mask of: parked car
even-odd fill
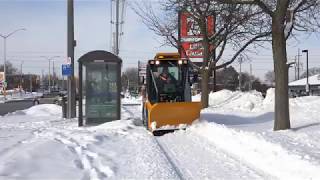
[[[55,97],[53,103],[57,105],[62,105],[62,101],[63,97],[65,97],[67,101],[67,94],[60,94],[56,96]],[[79,99],[79,94],[76,94],[76,101],[80,100]]]

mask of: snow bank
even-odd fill
[[[223,89],[225,90],[221,90],[217,92],[211,92],[209,95],[209,105],[213,106],[218,105],[228,100],[234,96],[235,94],[236,93],[229,90]]]
[[[28,109],[22,111],[28,115],[37,116],[61,116],[62,112],[62,110],[61,106],[56,105],[52,104],[44,104],[40,105],[34,106]]]
[[[266,107],[272,107],[272,108],[274,107],[275,97],[275,89],[273,88],[269,88],[267,91],[265,99],[263,101],[263,105]]]
[[[135,98],[137,97],[126,97],[121,99],[121,103],[124,104],[141,104],[142,100],[142,98],[140,95],[139,97]]]
[[[192,96],[192,100],[193,102],[197,102],[201,101],[201,94],[195,94],[197,95]]]
[[[273,176],[280,179],[320,179],[319,164],[314,164],[305,157],[288,151],[279,144],[268,142],[260,133],[239,131],[225,127],[225,126],[212,123],[203,122],[191,127],[189,130],[196,133],[201,136],[208,139],[218,147],[226,151],[232,155],[239,158],[240,163],[250,164],[250,166]]]
[[[232,109],[250,111],[257,107],[260,107],[263,102],[263,97],[261,93],[257,91],[244,92],[236,91],[224,90],[219,91],[214,93],[210,93],[209,98],[209,106],[214,107],[219,107],[228,109]]]

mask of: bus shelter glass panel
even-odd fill
[[[90,63],[86,65],[84,70],[85,76],[83,85],[85,86],[84,90],[85,98],[85,108],[86,124],[95,123],[101,123],[110,121],[116,119],[117,117],[118,104],[117,100],[117,63],[107,62],[102,63]]]

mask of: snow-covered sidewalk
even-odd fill
[[[124,110],[123,115],[123,120],[117,121],[94,127],[78,128],[76,120],[64,120],[58,117],[61,115],[61,107],[54,105],[39,105],[24,111],[20,111],[0,118],[0,178],[37,179],[104,179],[108,178],[121,179],[127,178],[142,179],[157,178],[166,179],[176,179],[174,172],[167,165],[167,161],[159,151],[153,141],[151,134],[145,131],[144,127],[138,127],[134,125],[134,121],[127,120],[133,116]]]

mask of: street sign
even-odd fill
[[[62,64],[62,75],[65,76],[71,76],[72,72],[71,64]]]
[[[147,63],[139,61],[138,62],[138,71],[139,83],[140,85],[145,83],[144,80],[146,79],[146,75]]]

